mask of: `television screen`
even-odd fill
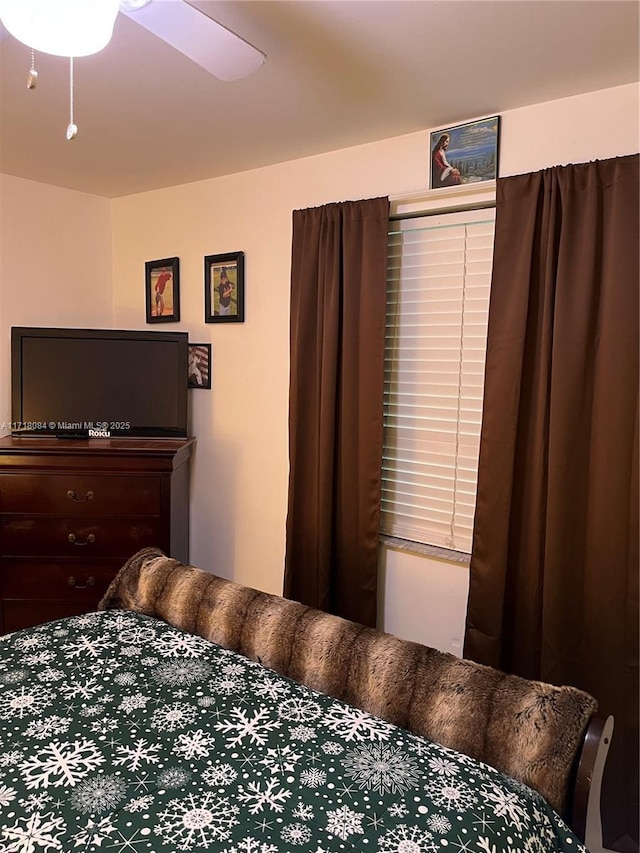
[[[183,438],[187,436],[188,336],[187,332],[170,332],[12,327],[12,435],[49,436]]]

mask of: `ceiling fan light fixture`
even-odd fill
[[[59,56],[76,57],[94,54],[103,49],[110,41],[119,7],[119,0],[34,0],[0,0],[0,18],[5,27],[15,38],[36,51]]]

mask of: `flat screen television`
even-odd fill
[[[101,438],[106,437],[186,438],[188,429],[188,333],[182,332],[12,327],[11,333],[12,434],[20,436]]]

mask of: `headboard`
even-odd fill
[[[304,685],[355,706],[406,729],[482,761],[537,790],[564,817],[570,804],[576,763],[587,727],[597,708],[594,698],[576,688],[527,680],[353,623],[280,597],[246,587],[166,557],[159,549],[147,548],[134,555],[119,572],[100,603],[99,609],[128,609],[162,619],[173,626],[198,635],[256,661]]]

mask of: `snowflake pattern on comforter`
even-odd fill
[[[362,711],[301,686],[241,656],[151,618],[120,610],[62,619],[0,638],[0,852],[7,853],[81,852],[136,853],[190,851],[224,853],[331,853],[358,851],[382,853],[587,853],[541,796],[483,764],[400,729]]]

